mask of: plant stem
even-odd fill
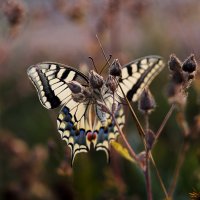
[[[163,121],[161,124],[161,125],[157,132],[155,137],[155,141],[159,138],[162,131],[170,117],[173,112],[175,108],[175,106],[173,103],[170,108]]]
[[[168,193],[169,197],[171,197],[172,199],[177,183],[180,172],[180,170],[184,162],[185,158],[185,156],[189,148],[189,142],[185,139],[181,149],[179,153],[179,154],[176,165],[175,170],[173,177],[174,177],[170,185],[169,191]]]
[[[101,95],[102,101],[103,101],[105,106],[107,109],[107,110],[112,118],[118,130],[118,131],[127,147],[134,160],[139,164],[142,169],[141,163],[139,161],[138,157],[131,146],[130,145],[121,129],[120,128],[118,123],[112,111],[113,110],[110,110],[107,106],[105,101]]]
[[[150,174],[149,159],[149,150],[147,150],[146,153],[146,167],[144,172],[146,183],[147,197],[148,200],[152,200],[152,190],[151,183]]]
[[[129,151],[133,158],[138,162],[138,158],[136,154],[130,145],[121,129],[120,128],[113,114],[111,112],[111,115],[116,126],[121,136]]]
[[[146,132],[145,136],[145,140],[147,145],[145,145],[145,149],[146,153],[145,159],[146,167],[145,165],[144,173],[146,184],[147,198],[148,200],[152,200],[152,188],[151,184],[150,169],[149,155],[150,151],[148,147],[148,140],[147,142],[148,138],[149,124],[149,117],[148,112],[145,112],[144,116],[145,120],[145,132]]]
[[[165,195],[166,199],[169,199],[169,197],[166,189],[161,177],[158,169],[155,162],[153,157],[151,153],[150,152],[150,157],[153,165],[156,171],[156,173],[158,177],[160,183]]]
[[[121,87],[121,86],[117,80],[118,87],[119,86],[122,93],[128,105],[131,112],[133,118],[135,122],[140,135],[143,137],[145,137],[145,134],[143,129],[134,111],[131,105],[124,92],[122,88]]]

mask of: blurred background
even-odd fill
[[[98,34],[107,55],[112,54],[113,58],[118,58],[123,65],[139,57],[154,54],[162,56],[167,63],[170,53],[174,53],[183,61],[193,52],[198,62],[200,49],[200,0],[133,0],[96,0],[92,1],[76,0],[0,0],[0,199],[30,200],[87,199],[122,199],[141,200],[146,199],[145,181],[142,173],[138,168],[111,149],[111,163],[107,165],[105,156],[103,152],[90,152],[86,154],[78,154],[72,169],[70,165],[70,152],[68,146],[61,139],[56,127],[56,120],[59,109],[50,111],[43,108],[39,101],[37,94],[27,76],[26,71],[29,66],[42,61],[53,61],[62,63],[85,70],[85,63],[92,69],[92,63],[87,57],[91,56],[94,60],[97,67],[101,69],[105,61],[95,35]],[[166,126],[153,152],[154,158],[166,188],[169,188],[171,182],[174,177],[174,171],[179,153],[184,140],[182,132],[176,121],[176,112],[174,112]],[[188,193],[194,190],[200,191],[200,138],[197,134],[188,147],[175,192],[174,199],[180,200],[189,199]],[[150,86],[151,90],[156,100],[157,107],[150,117],[150,126],[152,130],[157,131],[170,106],[167,100],[166,91],[169,75],[167,66]],[[200,83],[197,79],[195,87],[190,87],[186,111],[186,119],[191,127],[199,113],[199,97]],[[143,150],[143,145],[127,107],[127,124],[124,131],[131,145],[138,154]],[[154,199],[164,199],[164,194],[159,182],[154,168],[152,166],[152,182]],[[144,120],[142,115],[137,111],[137,102],[134,107],[142,124]]]

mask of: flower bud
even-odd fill
[[[111,75],[109,75],[106,82],[106,86],[113,92],[115,92],[116,88],[117,88],[117,84],[114,77]]]
[[[144,89],[139,100],[138,105],[139,110],[144,113],[149,113],[153,111],[156,106],[156,104],[154,98],[151,93],[148,89]]]
[[[71,81],[67,83],[68,86],[72,93],[76,94],[81,93],[83,86],[79,83],[76,81]]]
[[[91,70],[89,74],[89,82],[92,88],[96,89],[100,89],[103,85],[104,81],[103,82],[103,77],[96,73],[95,71]]]
[[[109,74],[113,76],[121,76],[121,68],[122,70],[121,64],[120,64],[118,59],[114,59],[113,63],[111,65],[110,69]]]
[[[182,68],[182,70],[189,73],[193,73],[196,69],[197,65],[194,55],[195,54],[191,54],[183,63]]]

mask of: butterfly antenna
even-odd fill
[[[103,54],[104,58],[105,58],[108,65],[111,66],[109,62],[110,59],[107,58],[101,43],[99,39],[97,34],[96,33],[96,37],[98,41],[98,42]],[[102,71],[102,70],[101,69],[101,71]]]
[[[91,60],[93,64],[93,66],[96,72],[98,73],[98,71],[94,62],[94,61],[92,57],[88,57],[90,60],[91,58]]]
[[[106,67],[108,63],[109,60],[110,61],[112,57],[112,55],[109,55],[109,57],[108,61],[107,60],[104,66],[103,66],[100,72],[100,75]]]

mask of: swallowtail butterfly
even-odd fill
[[[110,110],[113,105],[113,94],[110,89],[106,86],[105,80],[101,88],[94,89],[90,82],[89,77],[85,75],[76,69],[62,64],[51,62],[44,62],[31,66],[27,71],[28,75],[37,90],[39,98],[43,106],[48,109],[52,109],[61,106],[62,107],[57,119],[57,127],[62,139],[66,141],[68,146],[71,148],[72,164],[76,155],[81,152],[87,152],[90,148],[91,142],[96,150],[104,150],[109,160],[109,144],[111,140],[116,140],[119,133],[110,115],[101,108],[96,102],[99,101],[105,103]],[[129,63],[122,68],[121,72],[121,76],[118,81],[124,93],[130,101],[137,101],[143,89],[149,85],[154,78],[164,67],[164,63],[161,57],[157,56],[147,56]],[[77,81],[84,89],[86,93],[89,93],[89,96],[83,100],[77,101],[74,97],[70,89],[68,83],[71,81]],[[119,103],[114,114],[117,122],[122,130],[125,122],[125,117],[122,106]],[[123,94],[119,86],[116,88],[116,96],[123,98]]]

